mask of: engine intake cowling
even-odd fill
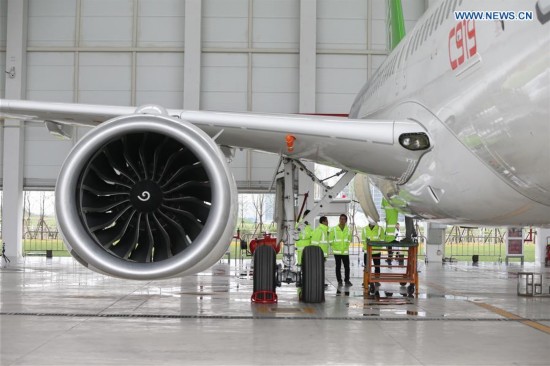
[[[236,220],[237,207],[235,182],[219,148],[208,135],[190,123],[163,115],[136,114],[114,118],[93,129],[71,151],[61,170],[56,187],[56,211],[58,224],[71,254],[84,265],[97,272],[128,279],[157,279],[196,273],[209,267],[222,257],[230,244]]]

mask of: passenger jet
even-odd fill
[[[45,122],[51,131],[63,132],[66,124],[97,125],[72,150],[61,169],[56,188],[56,211],[60,228],[72,254],[87,267],[115,276],[133,279],[151,279],[196,273],[212,265],[225,253],[234,231],[237,208],[235,183],[224,157],[225,147],[253,148],[295,159],[312,161],[367,175],[392,205],[407,216],[448,224],[500,226],[550,226],[550,1],[487,1],[445,0],[431,6],[408,35],[399,42],[374,76],[357,95],[347,119],[333,117],[179,110],[167,110],[159,106],[123,107],[14,100],[0,100],[2,117]],[[531,14],[532,20],[509,19]]]

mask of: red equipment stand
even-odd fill
[[[270,233],[264,233],[262,238],[256,238],[252,240],[251,240],[249,245],[251,254],[253,255],[256,248],[261,245],[267,245],[273,247],[276,253],[280,252],[281,247],[280,243],[277,243],[276,237],[272,237]]]
[[[272,291],[257,291],[253,293],[251,297],[251,301],[255,303],[268,304],[277,303],[278,301],[278,297],[276,293]]]
[[[407,283],[409,283],[409,296],[414,291],[415,295],[418,295],[417,251],[418,246],[417,243],[387,242],[371,242],[367,243],[367,262],[364,268],[364,289],[373,292],[374,287],[376,282],[388,282],[399,283],[404,286]],[[398,261],[399,265],[393,265],[385,264],[388,258],[388,247],[391,246],[393,253],[399,252],[399,256],[394,255],[393,259]],[[375,266],[372,260],[372,255],[373,249],[380,252],[380,265]],[[380,274],[374,273],[376,267],[380,267]],[[385,269],[392,268],[391,272],[386,272]],[[414,289],[410,288],[413,284]]]

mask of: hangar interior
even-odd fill
[[[333,1],[308,2],[288,1],[209,0],[205,1],[93,1],[57,0],[49,2],[37,1],[10,2],[2,0],[0,24],[0,62],[3,69],[15,70],[14,77],[4,72],[0,78],[0,97],[63,102],[121,105],[138,105],[155,103],[167,108],[293,113],[347,114],[356,93],[386,58],[386,2],[350,1],[343,7]],[[0,167],[5,212],[20,211],[21,184],[26,189],[53,189],[61,164],[73,145],[87,132],[87,128],[77,128],[70,139],[60,140],[41,126],[26,125],[13,136],[0,136],[5,143],[1,153],[9,165]],[[240,191],[266,191],[271,184],[279,157],[255,151],[236,151],[230,165]],[[405,3],[406,26],[411,28],[425,9],[423,0]],[[6,214],[3,235],[10,251],[19,234],[9,232],[21,219]]]
[[[0,272],[0,361],[1,365],[125,364],[400,364],[404,365],[467,364],[515,364],[546,365],[550,317],[549,296],[518,296],[521,273],[542,273],[543,293],[548,293],[549,270],[541,267],[542,253],[537,249],[538,262],[522,264],[419,262],[420,294],[414,299],[392,289],[384,302],[363,298],[361,260],[352,261],[352,287],[343,289],[336,285],[333,260],[329,257],[326,267],[328,285],[325,304],[299,303],[296,287],[282,285],[277,304],[251,304],[250,261],[230,252],[214,267],[198,275],[175,279],[142,282],[117,279],[93,273],[70,258],[21,257],[23,190],[53,190],[64,159],[75,144],[89,131],[88,127],[75,127],[67,140],[51,135],[44,126],[0,119],[0,186],[2,190],[2,235],[9,263],[3,260]],[[357,92],[387,58],[387,1],[343,0],[0,0],[0,70],[0,98],[131,106],[155,103],[165,107],[204,110],[347,115]],[[240,192],[265,192],[271,187],[280,156],[238,148],[229,164]],[[428,6],[438,1],[413,0],[403,2],[406,30],[410,30]],[[301,174],[300,191],[307,191],[311,181]]]
[[[159,104],[166,108],[289,113],[347,114],[357,92],[386,58],[386,2],[348,1],[344,7],[333,1],[308,2],[288,1],[211,0],[205,1],[80,1],[70,0],[9,2],[2,0],[0,4],[0,67],[16,72],[0,75],[0,98],[119,105]],[[53,190],[62,164],[69,151],[90,128],[74,127],[68,140],[54,136],[42,125],[28,124],[16,128],[1,128],[3,147],[0,153],[0,185],[3,189],[3,212],[17,212],[17,215],[3,215],[2,235],[9,255],[21,255],[22,190]],[[270,189],[279,160],[278,156],[245,149],[234,151],[230,166],[240,192],[264,192]],[[426,7],[424,0],[404,3],[405,25],[411,29]],[[302,184],[309,184],[311,180],[302,179]]]

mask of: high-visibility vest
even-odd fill
[[[341,229],[339,225],[338,225],[331,228],[330,231],[329,241],[332,249],[333,254],[338,255],[349,255],[349,248],[351,240],[351,236],[348,225],[344,226],[344,229]]]
[[[311,239],[313,232],[313,230],[309,224],[306,224],[300,232],[298,238],[298,239],[295,244],[296,248],[297,258],[297,264],[301,264],[302,255],[303,249],[307,246],[311,244]]]
[[[362,234],[362,238],[363,248],[365,252],[367,249],[367,242],[378,241],[384,241],[385,239],[385,235],[384,230],[381,226],[376,225],[371,229],[369,225],[368,225],[363,228]],[[374,251],[378,253],[379,250]]]
[[[312,235],[313,234],[313,230],[309,224],[306,224],[302,230],[300,231],[296,245],[299,246],[304,247],[310,244]]]
[[[320,246],[323,251],[325,259],[328,255],[329,239],[328,229],[328,226],[320,223],[318,227],[314,230],[311,239],[311,245],[315,245]]]
[[[396,225],[398,221],[398,210],[394,208],[389,204],[385,198],[383,198],[382,203],[382,207],[384,208],[386,216],[386,222],[385,239],[380,239],[390,243],[391,241],[395,240],[396,232]]]

